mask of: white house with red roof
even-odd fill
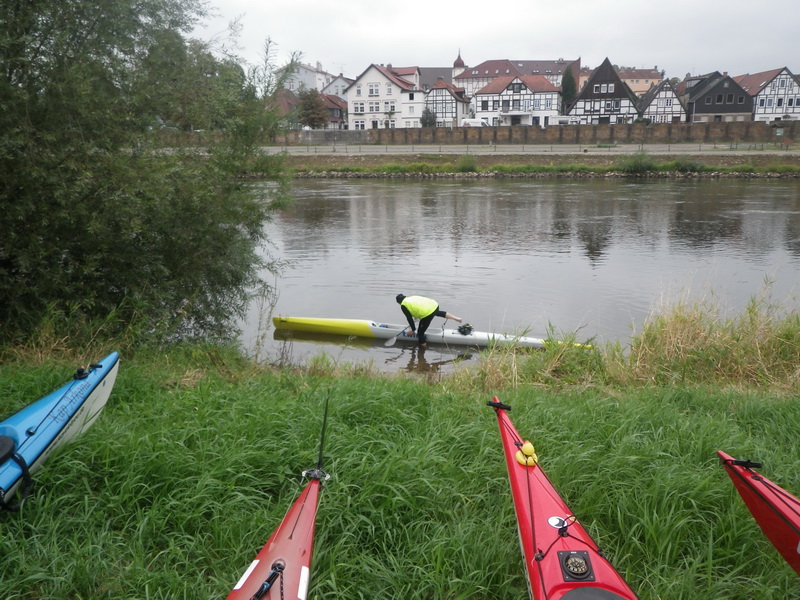
[[[792,74],[787,67],[758,73],[741,75],[733,78],[753,99],[753,121],[768,122],[800,118],[800,83],[797,77]]]
[[[561,96],[559,88],[542,75],[503,75],[495,79],[476,92],[474,99],[476,118],[484,120],[494,126],[505,126],[526,125],[545,126],[557,123],[556,118],[559,113]]]
[[[425,107],[425,93],[420,86],[420,73],[417,67],[394,68],[390,66],[372,64],[344,90],[348,106],[348,124],[350,129],[411,128],[420,127],[420,118]]]

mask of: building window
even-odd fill
[[[719,104],[723,103],[723,94],[717,94],[716,97],[716,103]]]
[[[387,95],[391,96],[393,92],[392,84],[388,82],[386,84],[386,95]]]
[[[598,84],[594,84],[593,89],[593,93],[598,94],[596,93],[600,93],[600,85]]]
[[[487,100],[482,100],[481,103],[481,110],[484,111],[488,111],[489,105],[489,101]]]
[[[732,93],[728,93],[726,96],[726,103],[729,104],[733,103],[733,95]]]
[[[360,84],[359,83],[356,87],[356,96],[361,96],[362,94],[362,85]]]
[[[378,101],[370,101],[368,104],[368,109],[370,113],[375,113],[380,112],[380,102]]]
[[[608,92],[608,88],[607,84],[602,84],[601,87],[601,93],[606,93]]]
[[[353,104],[353,108],[354,114],[363,114],[365,111],[365,103],[363,102],[354,102]]]
[[[778,97],[776,106],[778,107],[782,107],[783,103],[783,98],[779,98]]]
[[[377,83],[372,83],[368,84],[368,95],[371,96],[379,96],[380,94],[380,85]]]
[[[787,105],[788,107],[792,107],[793,105],[793,98],[789,97],[791,98],[788,98]]]
[[[705,97],[705,103],[706,105],[710,105],[712,102],[712,100],[710,96],[706,96],[708,97]]]
[[[396,110],[396,106],[394,101],[385,101],[384,104],[384,112],[395,112]]]
[[[608,91],[609,93],[613,93],[615,89],[615,85],[614,83],[610,83],[609,85],[608,83]]]
[[[759,101],[759,107],[764,107],[765,105],[765,100],[764,98],[760,98]]]
[[[413,93],[409,93],[409,100],[412,101],[416,98],[414,98],[414,93],[412,92]]]
[[[354,123],[354,129],[359,130],[363,130],[366,128],[365,125],[365,121],[363,120],[355,120]]]
[[[520,83],[512,83],[511,85],[511,89],[512,93],[521,93],[523,89],[523,85]]]
[[[738,102],[738,104],[744,104],[745,98],[745,97],[740,95],[737,100]]]

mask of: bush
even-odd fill
[[[470,172],[478,172],[476,157],[474,155],[468,154],[469,155],[464,155],[459,158],[455,166],[455,172],[463,173]]]
[[[631,174],[643,174],[658,171],[658,167],[653,158],[643,151],[623,157],[618,163],[618,168],[620,172]]]

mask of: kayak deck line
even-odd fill
[[[291,506],[280,523],[235,585],[226,600],[266,600],[290,598],[301,600],[306,600],[310,578],[310,573],[317,508],[323,482],[331,478],[322,468],[324,443],[328,411],[328,399],[326,399],[319,448],[319,455],[316,466],[303,472],[301,476],[309,480],[300,495]],[[278,590],[277,595],[273,595],[271,590]]]
[[[101,361],[77,369],[68,382],[0,422],[0,507],[10,510],[18,510],[26,497],[30,495],[33,485],[32,473],[39,469],[53,451],[86,431],[95,421],[107,402],[115,383],[120,361],[118,353],[113,352]],[[17,493],[17,500],[13,503],[9,500]]]
[[[722,451],[717,451],[721,463],[751,514],[768,539],[792,568],[800,575],[800,500],[755,470],[761,468],[762,464],[748,460],[738,460]]]
[[[486,404],[494,409],[498,420],[515,511],[520,544],[523,556],[530,595],[535,600],[637,600],[637,596],[606,558],[547,477],[532,444],[520,436],[507,414],[512,408],[495,398]]]

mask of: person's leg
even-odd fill
[[[447,312],[439,309],[437,309],[434,314],[443,318],[453,320],[457,322],[462,322],[462,318],[458,317]]]
[[[425,333],[432,321],[436,313],[434,312],[420,320],[417,329],[418,343],[423,346],[426,342],[426,338]]]

